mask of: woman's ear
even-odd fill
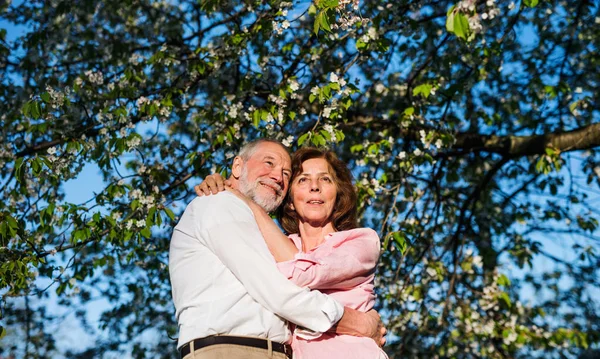
[[[239,179],[239,178],[241,175],[244,162],[242,158],[240,156],[236,156],[234,159],[232,167],[232,175],[235,179]]]
[[[295,211],[295,208],[292,202],[290,202],[289,201],[288,206],[291,210]]]

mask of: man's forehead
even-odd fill
[[[270,157],[274,159],[278,159],[287,162],[291,164],[291,158],[287,150],[280,145],[275,143],[261,143],[256,149],[254,156],[262,158]]]

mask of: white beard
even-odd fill
[[[253,183],[248,182],[248,172],[246,166],[243,166],[239,182],[239,191],[254,201],[267,212],[270,213],[276,210],[280,205],[284,196],[282,195],[280,189],[279,194],[272,194],[268,195],[264,194],[258,194],[258,189],[262,182],[271,186],[280,188],[279,185],[270,179],[258,179]]]

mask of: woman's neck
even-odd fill
[[[336,231],[331,222],[329,222],[323,226],[314,226],[309,223],[304,222],[300,221],[299,226],[299,233],[302,241],[303,251],[306,252],[316,247],[325,241],[325,236]]]

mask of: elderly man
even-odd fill
[[[312,331],[312,337],[329,330],[345,334],[370,337],[382,345],[384,330],[376,312],[362,313],[342,306],[334,300],[319,292],[296,286],[280,274],[248,206],[231,192],[222,192],[213,196],[196,197],[187,207],[174,231],[170,245],[169,266],[173,296],[179,328],[178,347],[182,358],[212,359],[223,358],[291,358],[291,351],[287,344],[290,334],[286,320]],[[281,203],[287,191],[291,174],[291,161],[288,152],[279,142],[264,139],[247,144],[234,159],[230,184],[252,199],[268,212],[274,211]]]

